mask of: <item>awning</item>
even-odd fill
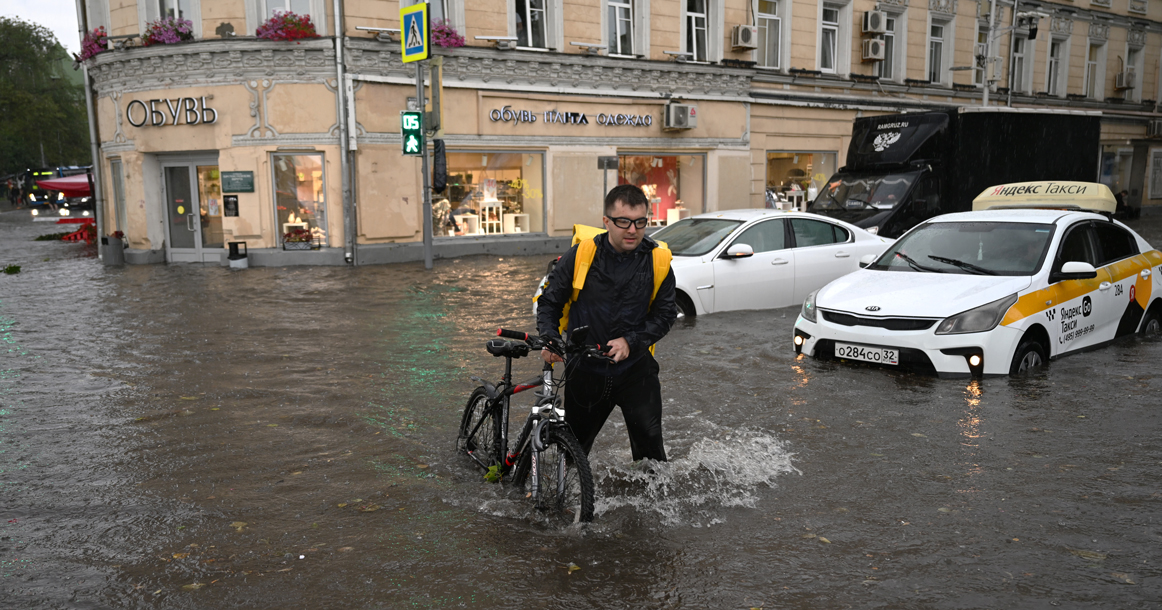
[[[56,178],[36,181],[37,185],[42,189],[62,192],[65,197],[86,197],[91,196],[87,173],[60,178]]]

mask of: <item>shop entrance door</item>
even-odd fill
[[[167,262],[220,262],[223,252],[223,243],[220,176],[216,159],[209,158],[175,162],[163,162],[162,167],[167,231],[166,252]]]

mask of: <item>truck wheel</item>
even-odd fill
[[[1159,307],[1153,307],[1146,315],[1142,323],[1139,333],[1142,337],[1156,338],[1162,335],[1162,316]]]
[[[1016,376],[1025,374],[1032,369],[1043,366],[1048,362],[1045,349],[1037,340],[1026,337],[1021,341],[1014,355],[1010,368],[1010,375]]]

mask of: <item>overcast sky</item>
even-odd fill
[[[23,20],[33,22],[46,27],[53,32],[59,42],[71,53],[78,53],[80,47],[76,4],[75,0],[0,0],[0,15],[8,17],[18,17]]]

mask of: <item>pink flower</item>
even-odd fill
[[[167,17],[148,23],[146,33],[143,39],[145,46],[156,44],[172,44],[193,40],[193,25],[191,21],[172,17]]]
[[[465,46],[465,38],[456,31],[449,21],[445,19],[434,24],[432,28],[432,41],[435,46],[446,47],[460,47]]]
[[[276,11],[273,16],[261,25],[256,32],[257,37],[262,39],[290,41],[301,39],[319,37],[309,15],[300,16],[292,12]]]

